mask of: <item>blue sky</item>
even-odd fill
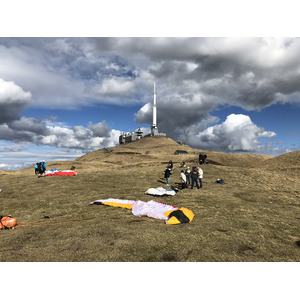
[[[298,58],[300,47],[300,39],[291,37],[258,37],[267,36],[265,31],[251,31],[250,38],[225,30],[225,36],[219,35],[220,27],[214,27],[211,35],[204,31],[202,37],[188,37],[197,36],[203,32],[188,28],[182,36],[182,27],[175,27],[174,32],[155,27],[154,34],[149,34],[149,28],[130,35],[133,19],[129,30],[119,35],[120,27],[112,31],[105,29],[104,33],[88,29],[82,33],[82,28],[77,26],[70,31],[49,31],[49,27],[41,27],[40,31],[29,23],[26,33],[19,34],[19,28],[2,33],[0,40],[0,169],[18,169],[42,159],[48,161],[77,158],[87,152],[117,145],[119,134],[124,131],[132,131],[140,127],[148,134],[152,119],[153,82],[156,82],[159,130],[175,140],[182,141],[195,148],[235,153],[252,153],[276,155],[300,149],[299,113],[300,109],[300,65]],[[263,17],[258,13],[256,21],[264,22]],[[80,7],[74,6],[75,12],[79,13]],[[180,13],[180,9],[175,9],[175,15]],[[121,12],[116,16],[122,20]],[[60,16],[57,22],[65,20]],[[159,11],[154,10],[155,14],[161,15]],[[6,24],[12,20],[5,19]],[[111,38],[101,36],[117,36]],[[246,28],[243,33],[249,33]],[[100,36],[91,38],[86,36]]]

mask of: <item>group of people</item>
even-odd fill
[[[192,190],[195,184],[197,188],[197,189],[202,188],[203,171],[201,168],[194,166],[191,171],[189,167],[184,171],[184,170],[181,171],[180,176],[182,185],[182,189],[189,188],[190,186]],[[198,182],[199,180],[199,184]]]
[[[46,169],[46,165],[44,160],[41,161],[36,163],[35,166],[35,174],[39,176],[44,176],[45,174]]]
[[[194,185],[198,188],[196,189],[202,188],[203,170],[199,167],[194,166],[191,170],[188,166],[187,168],[185,162],[184,162],[179,166],[182,167],[186,167],[186,168],[186,170],[182,170],[180,174],[180,177],[182,185],[182,189],[189,188],[190,186],[193,190],[194,186]],[[173,162],[170,160],[165,170],[165,172],[164,176],[166,180],[167,185],[170,185],[170,176],[172,175],[173,171]]]

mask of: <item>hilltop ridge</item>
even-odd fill
[[[157,154],[166,154],[171,155],[177,150],[184,150],[188,152],[195,151],[187,145],[181,145],[176,142],[170,138],[166,137],[146,137],[139,140],[131,143],[118,145],[114,147],[101,149],[88,153],[76,159],[76,161],[89,161],[94,159],[98,159],[104,155],[115,153],[113,154],[138,154],[142,155]]]
[[[72,161],[53,161],[47,162],[47,169],[55,168],[62,169],[70,169],[73,165],[78,170],[86,172],[116,165],[123,167],[152,164],[165,164],[170,160],[177,164],[184,161],[190,166],[198,164],[198,153],[206,153],[209,164],[223,166],[250,168],[258,168],[272,170],[281,169],[300,173],[300,151],[295,151],[274,157],[272,156],[257,154],[250,154],[226,153],[217,151],[196,149],[189,146],[180,144],[169,137],[145,137],[138,141],[126,144],[121,144],[114,147],[104,148],[90,152]],[[187,155],[174,155],[175,150],[183,150],[187,152]],[[10,172],[32,172],[33,165],[22,170]]]
[[[118,146],[110,148],[100,149],[86,154],[76,159],[75,162],[109,161],[113,162],[114,160],[121,161],[125,165],[129,155],[133,156],[130,160],[130,165],[140,157],[143,161],[156,160],[172,160],[177,163],[184,161],[188,163],[198,163],[198,155],[200,152],[208,154],[208,163],[219,165],[244,166],[254,166],[268,159],[272,158],[271,156],[254,154],[230,154],[216,151],[196,149],[186,145],[182,145],[168,137],[147,137],[132,143],[118,145]],[[176,150],[183,150],[187,152],[187,155],[176,155],[174,154]]]

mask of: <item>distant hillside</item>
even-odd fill
[[[214,151],[205,151],[197,149],[194,149],[187,145],[181,145],[170,138],[166,137],[147,137],[132,143],[119,145],[113,148],[101,149],[91,152],[76,159],[75,161],[82,162],[100,161],[111,162],[118,162],[122,164],[137,162],[156,160],[159,158],[162,160],[168,160],[170,159],[177,163],[184,161],[189,164],[196,164],[198,161],[198,153],[206,153],[208,157],[208,162],[212,164],[228,166],[254,167],[264,161],[271,158],[271,156],[251,154],[230,154]],[[187,155],[174,155],[175,150],[183,150],[189,153]],[[128,160],[128,155],[133,156]]]
[[[267,160],[261,164],[261,167],[269,169],[300,169],[300,151],[293,151],[295,152],[291,152],[271,158],[272,159]]]
[[[213,164],[221,165],[226,166],[250,167],[257,167],[263,162],[273,157],[271,156],[255,154],[233,154],[225,153],[214,151],[207,151],[205,152],[208,156],[208,161]]]

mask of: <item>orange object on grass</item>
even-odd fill
[[[0,230],[3,229],[7,229],[15,227],[17,224],[17,220],[13,218],[9,217],[0,217]]]

